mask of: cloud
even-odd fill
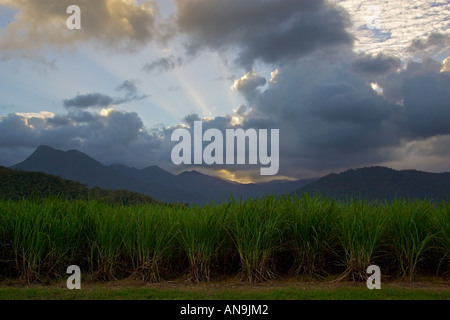
[[[158,19],[156,7],[150,2],[146,1],[139,4],[134,0],[60,0],[56,1],[50,0],[23,0],[19,1],[13,0],[0,0],[0,4],[17,11],[15,18],[3,31],[0,40],[0,49],[3,55],[13,52],[37,52],[49,47],[59,50],[67,48],[74,48],[81,43],[90,42],[101,47],[114,48],[124,50],[131,50],[141,47],[156,38],[158,34]],[[69,16],[66,11],[70,5],[78,5],[81,9],[81,16],[82,30],[67,30],[66,23]]]
[[[87,153],[106,164],[117,163],[124,163],[140,167],[144,167],[151,164],[166,163],[170,160],[169,146],[164,131],[157,129],[146,129],[138,114],[110,109],[97,113],[93,113],[80,110],[75,110],[65,114],[54,115],[49,113],[41,115],[12,114],[0,117],[0,150],[8,151],[0,156],[0,161],[4,164],[11,165],[22,160],[34,150],[38,145],[47,145],[65,150],[72,149],[77,149]]]
[[[183,61],[184,60],[180,57],[171,56],[167,57],[163,57],[156,60],[150,63],[147,63],[143,68],[143,70],[149,73],[151,73],[155,71],[159,73],[166,72],[182,65]]]
[[[437,54],[445,50],[448,50],[448,47],[450,47],[450,34],[434,33],[424,39],[421,38],[413,40],[408,50],[414,53],[419,53],[428,55],[432,55]]]
[[[195,121],[201,121],[201,119],[198,114],[190,114],[183,118],[183,122],[187,124],[189,127],[193,127]]]
[[[127,94],[134,95],[138,92],[137,84],[140,82],[136,80],[125,80],[121,85],[116,88],[117,91],[125,91]]]
[[[257,89],[265,85],[267,81],[264,77],[260,76],[253,71],[249,72],[239,79],[235,80],[232,89],[237,91],[241,93],[245,97],[249,100],[252,100],[253,96],[258,93]]]
[[[440,137],[450,135],[450,128],[447,123],[450,118],[450,77],[448,72],[441,72],[442,64],[431,59],[409,63],[405,68],[397,69],[397,59],[385,56],[377,57],[363,57],[356,55],[342,61],[324,61],[319,58],[306,58],[288,66],[280,67],[276,82],[270,82],[266,90],[255,93],[249,103],[253,109],[243,116],[242,128],[280,128],[280,174],[287,176],[312,176],[345,169],[385,163],[394,163],[402,169],[402,155],[405,166],[408,160],[404,148],[405,144],[426,140],[433,144],[435,150],[442,149],[438,142]],[[365,73],[354,72],[355,66],[370,73],[373,64],[387,65],[378,84],[383,88],[382,96],[372,89],[370,77]],[[423,161],[422,169],[433,170],[432,166],[426,166],[428,160],[442,169],[449,160],[436,153],[432,155],[425,153],[419,153],[414,156]]]
[[[357,0],[334,0],[350,14],[353,24],[350,32],[355,35],[355,51],[361,53],[375,55],[382,53],[400,58],[405,61],[421,51],[420,50],[414,53],[410,49],[412,41],[417,41],[427,43],[427,40],[418,40],[425,39],[433,33],[437,33],[449,35],[448,13],[450,9],[450,2],[446,0],[411,1],[399,0],[367,0],[363,1]],[[368,22],[373,22],[374,18],[379,18],[381,29],[368,28]],[[436,42],[435,51],[448,50],[449,46],[444,43],[438,44]],[[373,8],[379,9],[380,16],[376,17],[376,12]]]
[[[395,158],[391,161],[385,163],[386,166],[407,169],[413,169],[436,172],[449,172],[448,159],[450,156],[450,135],[439,136],[426,139],[407,142],[393,152],[395,152]]]
[[[243,76],[234,82],[233,88],[245,98],[246,103],[231,114],[204,120],[204,129],[215,128],[223,132],[228,128],[257,129],[280,129],[280,176],[311,177],[345,169],[370,165],[391,164],[399,168],[420,164],[422,169],[445,168],[449,171],[448,154],[450,107],[450,72],[448,59],[443,63],[430,59],[423,59],[403,65],[400,59],[446,50],[446,4],[441,1],[434,7],[428,2],[416,10],[411,2],[370,0],[361,5],[354,1],[338,1],[355,17],[356,50],[365,54],[353,53],[353,36],[348,32],[350,21],[346,13],[328,2],[317,0],[279,0],[275,1],[253,0],[175,0],[178,11],[172,18],[189,54],[210,51],[233,56]],[[139,167],[155,164],[170,164],[170,152],[174,144],[169,140],[173,128],[146,128],[138,114],[110,109],[114,106],[146,97],[139,94],[137,80],[127,80],[117,87],[118,97],[97,93],[82,94],[63,102],[68,114],[12,114],[0,118],[0,150],[21,153],[44,143],[62,149],[79,149],[106,163],[119,162]],[[46,10],[37,8],[37,15],[29,26],[19,25],[37,4],[31,1],[0,1],[20,10],[16,22],[9,26],[0,42],[0,49],[41,49],[42,41],[57,48],[86,41],[97,41],[105,46],[120,47],[128,43],[132,49],[153,40],[158,28],[157,14],[132,1],[102,0],[86,2],[86,6],[99,6],[99,14],[112,6],[123,6],[124,10],[107,11],[106,20],[112,31],[100,28],[98,33],[90,30],[88,17],[86,35],[51,29],[48,21],[62,22],[65,13],[54,19],[49,18],[64,5],[48,1]],[[143,69],[148,72],[163,72],[180,66],[186,57],[167,56],[150,62]],[[382,30],[368,30],[366,14],[360,14],[371,4],[380,5],[382,10]],[[258,170],[248,166],[216,166],[212,170],[225,170],[236,177],[256,177]],[[189,126],[201,119],[197,114],[186,115],[182,121]],[[276,66],[259,74],[260,62]],[[0,160],[11,161],[12,156],[0,155]],[[41,29],[37,28],[37,20],[46,20]],[[118,19],[120,30],[110,24]],[[143,15],[130,23],[127,18]],[[270,79],[266,72],[275,69]],[[88,108],[104,109],[89,112]],[[73,42],[69,37],[81,37]],[[13,37],[14,32],[22,37]]]
[[[355,72],[366,74],[372,76],[382,75],[398,69],[403,65],[400,59],[389,56],[383,55],[381,53],[375,56],[363,55],[352,62],[352,67]]]
[[[241,106],[231,114],[203,120],[203,129],[215,128],[223,132],[227,129],[280,129],[280,176],[301,178],[319,176],[334,171],[373,165],[390,165],[400,169],[414,164],[423,170],[448,170],[448,152],[450,108],[450,72],[440,72],[444,64],[430,59],[410,63],[400,70],[390,69],[379,81],[383,94],[374,91],[366,74],[354,72],[354,62],[360,60],[361,56],[355,55],[344,61],[325,61],[318,57],[301,59],[294,63],[279,67],[276,81],[265,83],[255,72],[237,82],[236,86],[247,99],[248,106]],[[4,161],[12,161],[11,153],[18,155],[41,144],[45,144],[62,149],[79,149],[106,163],[118,162],[139,167],[155,164],[171,166],[170,153],[175,144],[170,141],[171,132],[178,127],[145,128],[139,114],[109,109],[98,113],[72,108],[65,114],[54,115],[49,113],[27,114],[12,114],[0,118],[0,149],[5,150]],[[226,170],[238,177],[260,178],[258,170],[248,165],[232,166],[223,165],[206,168],[215,171]],[[192,123],[201,119],[196,113],[185,117],[183,121],[192,131]],[[135,93],[133,83],[125,83],[118,88]],[[189,167],[176,167],[179,171]]]
[[[414,138],[428,138],[440,135],[445,135],[450,134],[450,128],[449,124],[450,116],[450,74],[446,72],[440,72],[441,65],[435,61],[435,70],[431,69],[425,64],[411,63],[406,70],[396,76],[402,80],[401,93],[404,107],[403,111],[402,126],[408,135]]]
[[[138,92],[137,83],[140,81],[134,80],[125,80],[120,86],[116,88],[116,91],[121,92],[126,92],[124,97],[115,98],[99,93],[94,93],[79,95],[71,99],[67,99],[63,101],[64,107],[69,108],[78,108],[82,109],[93,108],[104,108],[109,106],[120,105],[130,102],[145,99],[148,95],[139,95]]]
[[[175,0],[178,11],[176,21],[180,33],[185,34],[189,38],[188,51],[192,54],[202,50],[211,50],[221,52],[235,49],[238,53],[236,61],[240,65],[250,70],[257,60],[267,63],[280,63],[292,60],[311,53],[318,49],[327,48],[331,50],[342,45],[347,46],[353,44],[353,37],[346,31],[350,24],[348,17],[344,11],[322,0],[280,0],[276,1],[248,0],[244,1],[236,0],[225,1],[219,0],[200,1],[192,0]]]
[[[443,63],[443,68],[442,66],[441,72],[450,72],[450,57],[449,57],[445,59]]]
[[[125,80],[120,86],[116,88],[116,91],[121,92],[125,92],[125,97],[123,98],[116,99],[116,104],[118,105],[133,101],[137,101],[142,100],[148,97],[148,95],[141,95],[139,94],[139,90],[137,86],[140,82],[139,80]]]
[[[108,96],[98,93],[92,93],[94,94],[79,95],[72,99],[64,100],[64,107],[69,108],[74,107],[83,109],[92,107],[97,108],[103,108],[114,104],[114,99]]]
[[[24,115],[11,114],[13,115],[5,116],[1,117],[0,126],[0,145],[3,147],[7,147],[11,148],[18,147],[31,147],[35,145],[36,139],[33,128],[28,122],[28,120]]]

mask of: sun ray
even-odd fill
[[[212,115],[212,113],[206,102],[203,100],[202,96],[198,91],[192,84],[192,81],[188,81],[186,78],[184,74],[181,70],[173,70],[172,72],[176,77],[179,83],[181,84],[182,88],[186,90],[188,95],[202,113],[203,116],[208,116]]]

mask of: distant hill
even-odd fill
[[[300,189],[297,193],[320,194],[331,198],[344,199],[351,197],[356,198],[360,197],[370,200],[391,200],[395,198],[423,199],[438,200],[446,200],[450,198],[450,173],[430,173],[413,170],[407,170],[399,171],[383,167],[371,167],[353,170],[349,170],[339,174],[333,173],[307,185]]]
[[[45,146],[40,146],[24,161],[13,166],[12,168],[26,171],[43,172],[48,174],[60,176],[66,179],[81,182],[91,187],[99,187],[104,188],[133,190],[140,184],[139,181],[130,179],[119,172],[105,166],[96,160],[83,153],[76,150],[72,150],[64,152]]]
[[[184,172],[178,175],[174,175],[156,166],[152,166],[142,169],[131,168],[122,164],[114,164],[110,166],[106,166],[89,156],[77,150],[63,151],[46,146],[40,146],[28,158],[12,167],[14,169],[45,173],[59,176],[65,179],[76,181],[85,184],[89,187],[99,187],[104,189],[121,190],[128,190],[151,196],[152,198],[165,202],[176,202],[196,204],[203,204],[213,201],[222,201],[228,199],[232,193],[234,197],[246,199],[271,194],[279,195],[292,192],[315,180],[282,181],[265,184],[250,184],[246,185],[227,181],[206,175],[196,171]]]
[[[87,186],[80,183],[60,178],[60,177],[38,172],[29,172],[0,167],[0,199],[7,199],[18,200],[24,198],[38,198],[59,197],[65,199],[93,199],[109,203],[120,204],[129,204],[158,203],[153,198],[133,192],[124,190],[106,190],[98,188],[90,189]]]

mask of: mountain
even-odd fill
[[[318,180],[318,178],[312,178],[310,179],[304,179],[292,181],[287,180],[281,181],[273,181],[265,183],[257,184],[261,187],[266,190],[267,190],[266,193],[271,193],[270,189],[271,190],[275,189],[274,194],[281,195],[288,194],[292,192],[292,190],[298,190],[303,187],[309,184]]]
[[[30,172],[0,167],[0,199],[7,199],[18,200],[24,198],[41,198],[56,197],[66,199],[94,199],[108,203],[119,204],[130,204],[157,203],[155,200],[148,196],[125,190],[106,190],[98,188],[90,189],[87,186],[77,182],[63,179],[59,177],[39,172]]]
[[[46,146],[40,146],[26,160],[13,166],[13,169],[46,173],[59,176],[65,179],[76,181],[89,186],[115,190],[128,190],[148,195],[160,201],[167,202],[178,202],[196,204],[203,204],[213,201],[223,201],[229,198],[232,193],[235,198],[247,199],[254,197],[260,197],[266,194],[272,194],[279,195],[295,191],[313,180],[284,181],[261,184],[241,184],[224,180],[206,175],[196,171],[184,172],[178,175],[174,175],[156,166],[152,166],[142,169],[133,168],[120,164],[114,164],[110,166],[106,166],[89,156],[77,150],[62,151]]]
[[[78,181],[91,187],[96,187],[115,189],[135,189],[135,184],[138,184],[138,181],[131,180],[120,173],[105,166],[96,160],[83,153],[76,150],[72,150],[64,152],[45,146],[39,146],[35,152],[24,161],[13,166],[12,168],[27,171],[41,172],[62,177],[69,180]]]
[[[150,195],[161,201],[171,203],[175,202],[201,204],[206,203],[205,195],[195,192],[195,190],[191,188],[184,188],[178,185],[176,176],[156,166],[152,166],[142,169],[133,168],[120,164],[112,164],[109,168],[116,171],[132,180],[140,181],[138,182],[143,185],[139,188],[138,187],[139,192]]]
[[[36,172],[41,172],[53,175],[59,176],[65,179],[79,182],[85,184],[91,188],[96,187],[115,190],[127,190],[151,196],[160,201],[169,202],[182,201],[189,200],[185,196],[177,194],[174,190],[152,182],[152,181],[144,181],[106,166],[96,160],[85,154],[76,150],[62,151],[46,146],[41,146],[36,149],[34,153],[24,161],[11,167],[13,169]]]
[[[332,198],[340,199],[355,198],[365,198],[369,200],[390,200],[398,198],[442,200],[448,200],[450,197],[450,173],[431,173],[414,170],[405,170],[399,171],[383,167],[371,167],[367,168],[354,169],[338,174],[333,173],[326,176],[301,188],[297,193],[320,194]]]
[[[260,197],[269,194],[281,195],[289,193],[317,179],[290,181],[276,181],[268,183],[258,184],[241,184],[206,175],[197,171],[186,171],[178,175],[174,175],[156,166],[149,167],[141,170],[121,165],[116,164],[109,167],[124,173],[145,181],[151,180],[163,186],[172,188],[176,194],[176,198],[181,202],[200,204],[205,204],[211,201],[221,202],[228,200],[232,194],[237,199],[242,198],[245,200],[251,198]],[[181,197],[186,200],[182,201]]]
[[[157,166],[151,166],[140,170],[135,168],[131,168],[121,164],[114,164],[109,167],[128,176],[130,176],[140,180],[151,181],[155,184],[159,184],[163,185],[167,187],[173,186],[176,182],[176,176],[164,170]]]

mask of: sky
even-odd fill
[[[173,166],[170,156],[175,143],[171,141],[171,133],[178,128],[192,129],[194,121],[203,121],[204,129],[280,129],[280,171],[272,179],[296,179],[316,177],[353,168],[378,165],[399,169],[414,169],[436,172],[450,171],[450,1],[355,0],[168,0],[146,1],[124,0],[0,0],[0,165],[10,166],[25,159],[41,144],[64,150],[78,149],[107,165],[117,163],[140,168],[156,164],[175,173],[185,170],[197,170],[239,182],[263,182],[258,165]],[[81,10],[81,30],[67,30],[67,8],[77,4]]]

